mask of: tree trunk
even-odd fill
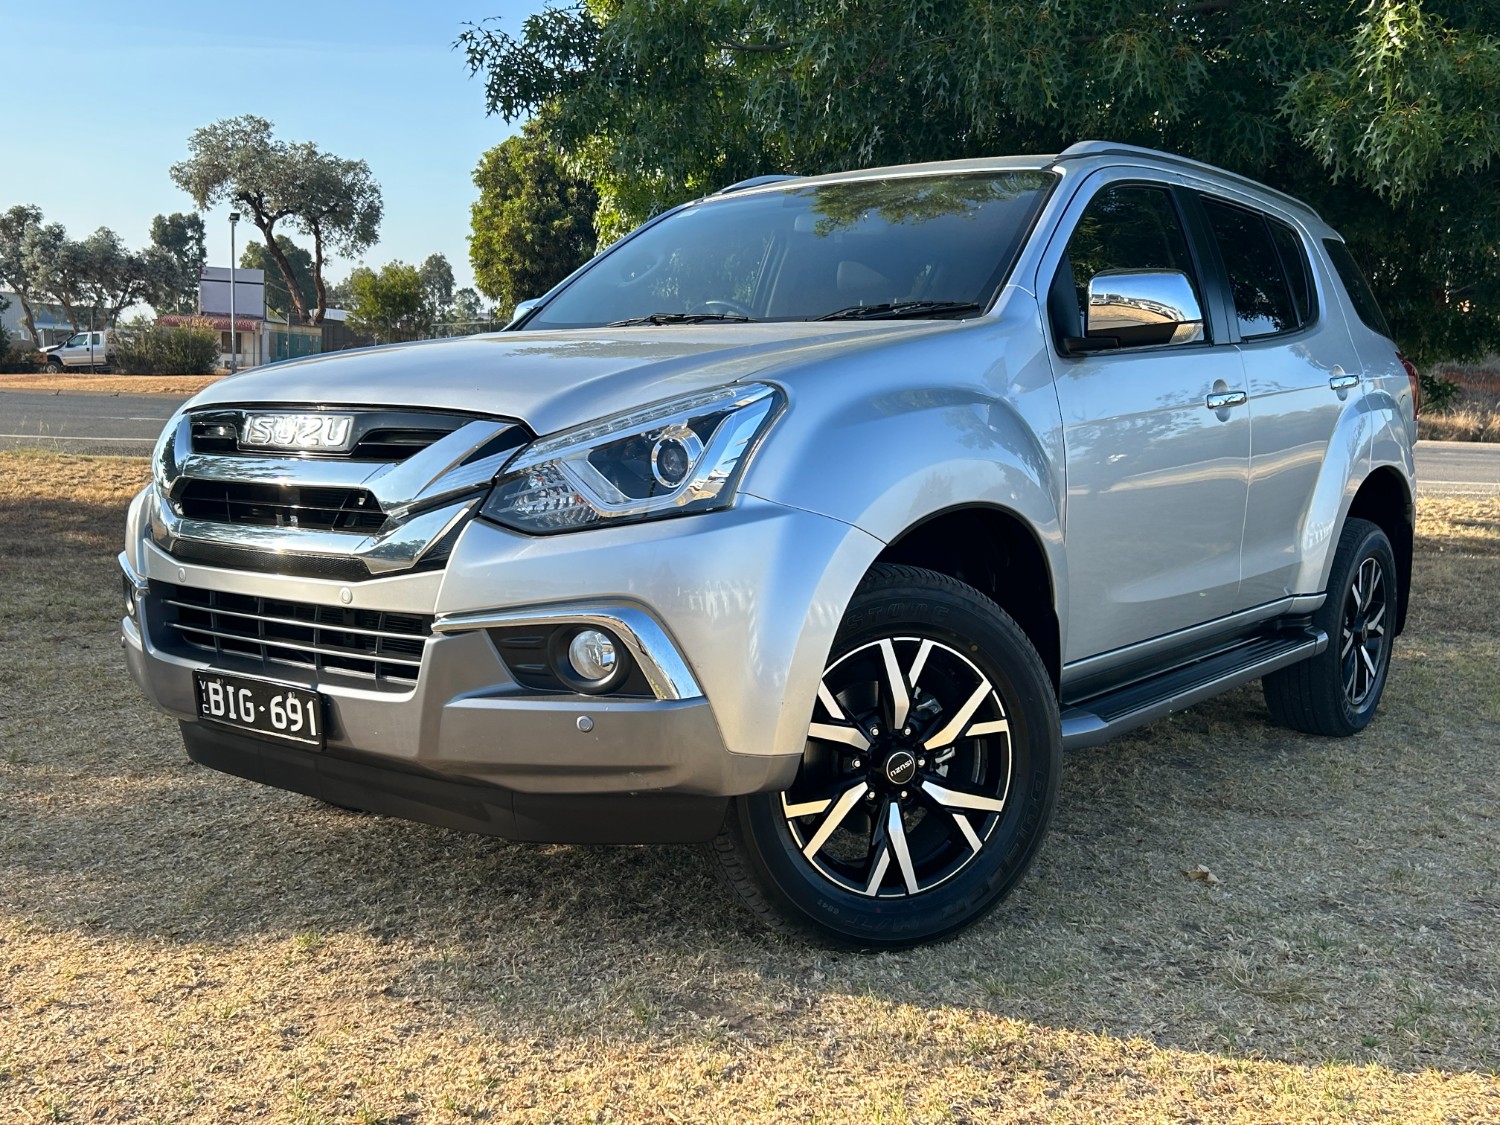
[[[17,296],[21,303],[23,314],[23,321],[29,333],[32,347],[39,350],[42,345],[36,329],[33,309],[27,295],[18,291]]]
[[[70,324],[73,334],[81,331],[78,316],[70,300],[66,297],[60,294],[56,294],[59,303],[63,309],[66,316]]]
[[[312,224],[311,229],[314,240],[314,262],[313,277],[317,302],[315,312],[311,322],[315,326],[323,325],[327,306],[327,293],[323,273],[324,258],[320,224]]]
[[[266,239],[266,248],[275,262],[287,287],[289,300],[293,306],[298,318],[305,323],[307,319],[307,312],[288,260],[277,243],[273,231],[275,219],[266,219],[263,223],[260,215],[255,215],[256,224]]]

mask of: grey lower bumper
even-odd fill
[[[199,764],[267,785],[312,796],[334,804],[463,831],[493,835],[524,842],[625,844],[701,842],[713,838],[722,823],[729,798],[667,793],[606,794],[548,794],[520,793],[497,786],[396,768],[366,756],[314,753],[243,736],[203,723],[181,723],[188,756]]]

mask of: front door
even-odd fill
[[[1240,352],[1212,336],[1221,326],[1206,316],[1205,341],[1068,356],[1053,348],[1052,358],[1064,432],[1067,484],[1064,522],[1069,576],[1068,627],[1063,661],[1072,662],[1226,616],[1240,608],[1240,558],[1248,488],[1251,425],[1245,405],[1211,408],[1209,397],[1243,391],[1244,375]],[[1174,269],[1186,273],[1206,311],[1201,269],[1190,247],[1174,190],[1163,184],[1134,182],[1117,171],[1093,177],[1065,216],[1066,248],[1050,278],[1049,316],[1055,336],[1080,335],[1089,278],[1104,270]]]

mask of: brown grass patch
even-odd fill
[[[1423,501],[1413,615],[1378,722],[1347,742],[1304,738],[1271,726],[1257,689],[1240,690],[1067,761],[1058,819],[1035,872],[992,917],[950,945],[881,957],[832,954],[750,931],[693,849],[529,847],[341,811],[191,766],[173,725],[150,710],[123,672],[115,635],[121,507],[147,475],[146,460],[0,454],[0,1038],[0,1121],[546,1122],[1500,1122],[1500,619],[1500,501]],[[1182,874],[1202,863],[1221,881],[1211,885]]]
[[[23,375],[0,375],[0,390],[65,391],[84,393],[114,393],[191,395],[218,381],[222,376],[119,376],[88,374],[27,374]]]
[[[1460,392],[1447,411],[1425,411],[1418,419],[1419,439],[1500,442],[1500,357],[1490,357],[1479,361],[1436,365],[1432,371],[1437,377],[1458,384]]]

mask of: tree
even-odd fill
[[[373,336],[382,342],[389,342],[414,339],[421,333],[425,294],[418,268],[393,260],[377,273],[364,265],[355,269],[349,278],[353,301],[350,309],[352,326],[356,330]]]
[[[197,305],[199,283],[206,259],[204,222],[196,212],[154,216],[150,230],[151,244],[145,252],[150,276],[146,299],[158,313],[183,313],[193,311]]]
[[[459,39],[472,72],[484,72],[488,108],[508,120],[541,113],[550,139],[590,171],[605,196],[604,232],[741,177],[776,171],[814,173],[846,167],[1013,152],[1054,152],[1083,137],[1102,137],[1175,151],[1250,175],[1312,202],[1346,237],[1369,273],[1405,348],[1427,358],[1500,347],[1500,208],[1500,114],[1500,0],[1301,0],[1039,0],[1035,5],[963,0],[936,5],[877,0],[859,7],[857,20],[843,0],[614,1],[548,8],[523,22],[519,36],[473,25]]]
[[[50,298],[61,306],[73,330],[78,331],[89,311],[86,307],[81,318],[79,308],[83,301],[83,288],[89,267],[82,245],[68,239],[65,228],[59,222],[29,227],[23,240],[22,249],[26,269],[33,280],[34,291],[39,298]]]
[[[104,325],[114,325],[123,311],[145,298],[151,277],[145,256],[127,249],[117,234],[108,228],[101,227],[79,243],[73,244],[64,252],[78,259],[79,267],[77,289],[86,306],[93,309]]]
[[[473,288],[463,287],[454,292],[452,307],[450,313],[453,322],[462,324],[475,322],[487,319],[479,294]]]
[[[325,310],[324,264],[327,250],[355,255],[375,242],[382,213],[381,194],[365,162],[338,159],[309,143],[290,144],[274,138],[269,120],[248,114],[197,129],[189,140],[190,159],[171,166],[171,179],[192,197],[199,210],[227,201],[243,209],[265,238],[265,248],[280,273],[297,318],[320,324]],[[314,238],[312,275],[317,304],[310,318],[292,268],[275,233],[276,223],[288,221]]]
[[[330,248],[344,255],[357,256],[376,242],[383,211],[382,195],[365,161],[342,159],[320,151],[312,144],[291,145],[290,157],[298,168],[297,199],[292,221],[314,239],[312,278],[317,296],[312,324],[322,324],[328,304],[328,294],[323,275],[326,251]]]
[[[265,274],[267,307],[285,317],[293,308],[284,279],[275,265],[275,259],[267,253],[264,245],[256,241],[247,242],[237,265],[245,269],[261,269]],[[313,275],[313,259],[311,254],[284,235],[278,235],[277,240],[282,256],[291,268],[304,307],[314,304],[317,298]]]
[[[423,287],[425,316],[430,324],[446,321],[451,315],[454,298],[454,278],[451,266],[443,253],[434,253],[427,258],[417,270]]]
[[[569,172],[560,154],[547,143],[539,124],[530,123],[519,136],[509,138],[483,155],[473,175],[481,196],[471,209],[470,257],[479,289],[508,315],[518,301],[541,295],[593,255],[597,242],[593,221],[599,195],[590,181]]]
[[[0,215],[0,279],[14,292],[21,303],[23,319],[34,346],[40,342],[35,324],[33,304],[39,299],[36,279],[25,250],[27,236],[42,225],[42,211],[33,205],[15,205]]]

